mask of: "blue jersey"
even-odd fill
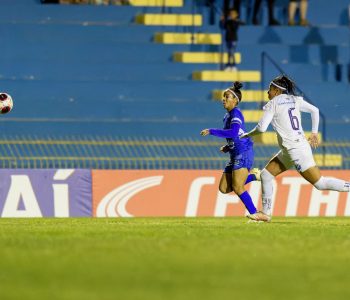
[[[249,150],[253,147],[253,142],[251,138],[244,138],[240,139],[239,136],[246,132],[244,118],[242,112],[236,107],[229,112],[225,114],[223,121],[224,125],[223,129],[231,129],[234,125],[235,124],[239,125],[238,136],[233,138],[226,138],[227,142],[230,147],[230,154],[232,155],[236,155],[245,152]]]

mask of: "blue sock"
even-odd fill
[[[247,184],[252,181],[256,181],[256,177],[255,174],[249,174],[245,183],[246,184]]]
[[[239,197],[244,204],[246,208],[249,212],[251,214],[253,214],[257,212],[257,210],[254,205],[252,200],[248,192],[246,191],[240,195],[239,196]]]

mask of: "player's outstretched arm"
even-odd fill
[[[204,129],[200,132],[200,135],[204,136],[209,135],[211,135],[222,138],[234,138],[238,137],[238,134],[240,127],[241,126],[237,123],[233,123],[229,129],[218,129],[214,128]]]

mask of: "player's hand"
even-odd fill
[[[318,134],[316,133],[311,133],[311,134],[308,139],[309,144],[310,142],[311,147],[315,149],[316,148],[318,147],[319,143]]]
[[[225,145],[221,147],[220,150],[222,153],[227,153],[229,150],[229,145]]]
[[[209,129],[203,129],[200,133],[201,136],[205,136],[209,135]]]

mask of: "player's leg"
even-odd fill
[[[257,210],[248,192],[245,190],[244,185],[249,174],[248,169],[243,167],[243,168],[233,170],[232,173],[232,184],[233,190],[239,197],[244,204],[246,208],[250,214],[254,214],[258,211]]]
[[[230,161],[227,165],[226,165],[220,180],[219,187],[220,192],[224,193],[225,194],[230,193],[233,191],[232,184],[232,165]]]
[[[294,155],[292,152],[293,160],[299,162],[295,164],[300,173],[303,177],[305,179],[312,184],[319,190],[332,190],[342,192],[349,192],[350,183],[340,179],[322,176],[319,169],[316,164],[314,160],[311,148],[308,143],[306,146],[296,150]]]
[[[269,162],[261,172],[260,177],[261,175],[262,191],[262,212],[268,215],[272,215],[272,208],[273,186],[273,181],[276,176],[280,174],[289,169],[292,165],[291,159],[287,152],[279,151]]]
[[[312,184],[319,190],[330,190],[342,192],[349,192],[350,190],[350,183],[340,179],[330,177],[326,177],[322,176],[317,166],[314,166],[309,168],[305,171],[300,173],[306,180]]]
[[[230,173],[226,173],[224,172],[221,177],[219,185],[219,188],[220,192],[225,194],[229,193],[233,191],[232,184],[232,174]]]
[[[240,198],[249,212],[247,216],[248,218],[256,221],[260,221],[269,222],[271,218],[261,212],[257,211],[257,210],[253,202],[249,193],[245,190],[244,185],[247,180],[248,175],[251,168],[253,164],[254,158],[254,153],[252,148],[237,157],[232,159],[232,164],[233,172],[232,170],[233,189]]]
[[[288,169],[290,164],[290,160],[287,154],[283,155],[282,150],[274,156],[260,173],[261,178],[262,190],[262,212],[258,212],[247,217],[253,220],[260,221],[269,222],[271,221],[272,209],[273,184],[273,178]]]

